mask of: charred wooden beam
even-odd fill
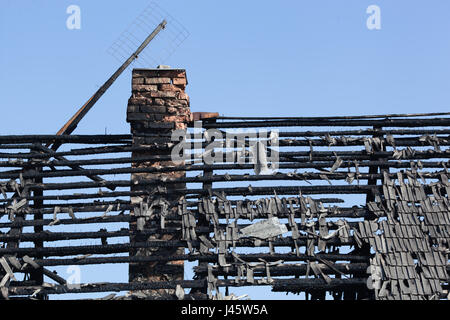
[[[88,257],[84,256],[76,258],[58,258],[35,260],[39,265],[48,267],[52,266],[73,265],[84,265],[122,263],[145,263],[159,261],[176,261],[180,260],[191,261],[197,261],[213,263],[218,263],[218,255],[212,253],[207,255],[199,255],[195,256],[188,254],[165,256],[123,256],[101,257]],[[262,253],[258,254],[240,254],[239,258],[246,262],[261,262],[262,259],[268,262],[272,262],[281,260],[286,261],[319,261],[324,259],[331,261],[343,261],[367,263],[368,257],[360,255],[344,254],[334,254],[318,253],[312,256],[304,254],[297,255],[293,253],[289,254],[267,254]],[[226,260],[230,262],[234,262],[234,257],[230,254],[226,254]]]
[[[4,135],[0,136],[0,144],[4,145],[24,143],[23,144],[29,143],[33,144],[37,142],[44,144],[49,142],[68,143],[95,144],[132,142],[132,136],[128,134],[122,135]]]
[[[421,117],[444,116],[449,116],[450,114],[449,112],[440,112],[436,113],[417,113],[395,114],[369,115],[338,116],[313,117],[239,117],[223,116],[219,116],[218,119],[237,120],[276,120],[293,119],[316,120],[325,120],[348,119],[373,119],[380,118],[384,119],[393,118],[414,118]]]
[[[28,220],[21,221],[7,222],[0,223],[0,228],[11,228],[37,226],[47,226],[52,224],[57,225],[69,225],[92,224],[96,224],[126,222],[130,222],[131,218],[129,215],[117,215],[113,216],[109,216],[91,217],[79,219],[61,219],[56,222],[52,219]]]
[[[168,282],[164,281],[156,282],[126,283],[100,283],[82,284],[78,287],[74,288],[69,288],[66,286],[56,285],[52,287],[45,288],[37,286],[27,287],[9,287],[9,295],[32,295],[36,290],[41,289],[43,293],[48,294],[83,293],[104,292],[113,292],[162,289],[175,289],[178,284],[183,288],[201,288],[206,280],[182,280]],[[333,290],[359,286],[365,286],[367,279],[361,278],[339,279],[331,279],[329,283],[322,279],[317,278],[315,279],[274,279],[270,285],[273,286],[273,291],[277,291],[283,288],[290,288],[282,291],[302,291],[314,289],[321,290]],[[268,286],[267,281],[256,281],[252,283],[244,281],[240,282],[236,282],[233,280],[217,280],[216,285],[220,287],[230,286],[232,287],[255,286]]]
[[[450,126],[450,118],[434,118],[394,119],[368,120],[355,120],[351,119],[345,120],[313,119],[299,119],[274,120],[272,121],[268,120],[264,121],[243,121],[225,122],[209,123],[207,122],[203,123],[203,128],[207,129],[214,128],[244,128],[267,127],[277,127],[300,126],[308,127],[309,126],[340,127],[358,126],[365,127],[381,126],[382,127],[411,127],[415,128],[420,127],[435,127]]]
[[[43,242],[84,239],[95,239],[124,237],[128,237],[132,234],[129,229],[123,229],[116,231],[108,231],[104,230],[88,232],[49,232],[45,231],[37,233],[24,233],[20,235],[0,235],[0,241],[6,241],[19,240],[23,242],[34,241],[39,241]],[[272,245],[276,247],[292,247],[296,241],[299,246],[306,246],[308,239],[312,239],[313,243],[317,244],[319,236],[313,237],[310,235],[304,235],[295,240],[288,238],[279,239],[271,241]],[[187,247],[187,242],[183,240],[169,240],[162,242],[158,240],[149,240],[145,243],[147,247]],[[147,237],[155,233],[170,234],[181,231],[181,227],[168,227],[163,229],[157,228],[151,228],[135,233],[138,235]],[[246,239],[242,239],[235,242],[235,247],[264,247],[268,245],[268,241],[260,241],[256,243],[252,240]],[[327,245],[342,246],[352,246],[356,244],[355,240],[342,241],[338,239],[327,239]],[[201,233],[209,233],[214,231],[213,227],[206,226],[196,228],[196,232]],[[191,241],[192,248],[200,248],[200,242],[198,241]],[[244,228],[249,226],[249,224],[242,224],[237,227]],[[338,226],[330,226],[329,230],[336,230]],[[356,225],[355,223],[349,222],[350,227]],[[299,225],[299,230],[305,230],[305,228]],[[226,224],[221,226],[225,230]],[[226,242],[231,243],[228,239]],[[41,257],[35,256],[39,259]]]
[[[369,265],[368,263],[353,263],[349,264],[337,263],[333,265],[333,269],[325,265],[321,267],[321,271],[328,275],[347,275],[357,273],[362,273],[366,272]],[[270,276],[304,276],[310,271],[307,262],[302,264],[289,264],[278,266],[270,266]],[[217,277],[226,275],[231,276],[238,276],[238,269],[234,266],[226,268],[212,268],[212,274]],[[263,277],[267,276],[267,269],[264,267],[253,267],[254,276],[259,277]],[[208,271],[207,267],[201,266],[197,266],[192,269],[198,275],[206,275]]]
[[[284,173],[279,173],[271,175],[253,175],[245,174],[243,175],[229,174],[189,177],[177,178],[164,181],[168,184],[179,183],[204,183],[234,181],[285,180],[322,180],[323,172],[319,173],[306,172]],[[87,174],[104,175],[114,175],[134,173],[157,173],[170,172],[171,167],[163,168],[124,168],[102,169],[64,170],[45,171],[37,173],[33,173],[23,174],[23,177],[33,179],[46,178],[84,176]],[[279,169],[315,169],[319,170],[333,167],[336,162],[327,162],[311,164],[305,163],[293,163],[285,164],[280,162]],[[359,168],[385,166],[392,168],[405,169],[411,168],[411,162],[392,162],[377,160],[358,163]],[[443,165],[450,165],[450,161],[444,162],[433,162],[421,162],[421,168],[431,168],[444,169]],[[339,170],[332,173],[325,173],[329,180],[344,180],[347,176],[348,172]],[[361,180],[367,180],[378,179],[382,176],[375,171],[369,171],[369,173],[360,173],[357,177]],[[0,179],[15,179],[21,174],[20,170],[12,172],[0,172]],[[253,169],[254,165],[226,165],[228,170],[245,169]],[[199,170],[201,170],[201,168],[187,166],[185,171],[179,168],[173,169],[173,172]],[[355,168],[354,162],[344,162],[339,166],[342,168]],[[224,165],[214,165],[205,170],[223,170]],[[438,173],[423,172],[424,177],[439,177]],[[155,184],[161,180],[155,178]],[[391,177],[395,178],[396,174],[390,174]]]
[[[242,196],[259,195],[273,195],[276,189],[277,195],[297,195],[300,193],[307,195],[330,194],[366,194],[374,188],[381,189],[381,186],[335,185],[337,186],[294,186],[290,187],[282,186],[260,187],[215,188],[211,192],[222,193],[229,195],[238,195]],[[123,191],[91,193],[69,194],[53,195],[38,197],[32,196],[23,198],[29,200],[70,200],[83,199],[110,198],[132,196],[139,196],[154,195],[155,191],[146,190],[142,191]],[[126,181],[122,183],[114,182],[108,182],[104,184],[98,184],[95,182],[71,183],[55,184],[52,186],[48,185],[36,187],[37,190],[62,190],[96,188],[109,186],[123,187],[130,186],[129,182]],[[198,189],[177,189],[170,191],[176,194],[185,195],[187,199],[196,198],[209,195],[208,190]],[[144,183],[139,183],[142,187],[154,184],[143,182]],[[0,199],[0,202],[8,202],[4,199]]]

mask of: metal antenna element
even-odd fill
[[[143,52],[138,59],[133,62],[133,67],[141,67],[143,68],[154,67],[167,64],[167,60],[188,37],[190,34],[186,28],[166,11],[154,2],[151,2],[125,30],[111,46],[107,52],[119,61],[122,61],[131,54],[134,49],[149,33],[153,27],[163,19],[167,21],[167,26],[164,32],[158,35],[158,40]]]
[[[87,113],[123,72],[134,60],[138,58],[139,54],[143,51],[154,37],[163,29],[164,29],[167,23],[164,19],[154,30],[142,43],[135,52],[134,51],[131,55],[117,70],[97,91],[77,112],[57,133],[57,135],[61,135],[70,134],[74,131],[78,124],[83,118]],[[54,143],[51,149],[55,150],[59,148],[60,144]]]

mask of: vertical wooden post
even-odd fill
[[[37,285],[42,285],[44,281],[44,276],[41,268],[30,273],[30,279],[36,281]],[[43,204],[43,200],[33,200],[33,208],[37,210],[42,209]],[[34,248],[43,248],[45,243],[41,240],[34,240]],[[34,227],[34,232],[38,234],[42,233],[44,229],[42,225],[38,225]],[[43,190],[35,190],[32,194],[36,197],[43,196]],[[34,220],[39,220],[43,219],[43,214],[40,212],[34,214]],[[37,178],[32,182],[37,183],[43,183],[43,178]],[[47,299],[47,295],[39,295],[39,299]],[[42,255],[36,255],[35,258],[38,259],[43,259]],[[35,172],[43,171],[40,169],[34,168]]]
[[[209,227],[209,222],[204,215],[200,215],[196,224],[200,227]],[[207,284],[205,281],[205,285],[203,288],[199,289],[192,289],[191,292],[192,294],[199,293],[207,294]],[[211,178],[213,175],[213,170],[209,169],[205,169],[203,172],[203,177],[206,178]],[[201,187],[205,190],[210,190],[212,189],[213,183],[211,182],[204,182]],[[207,262],[198,262],[198,266],[201,267],[206,267],[207,269],[208,264]],[[200,201],[197,202],[200,203]]]

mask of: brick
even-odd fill
[[[189,100],[189,96],[186,93],[182,92],[178,92],[177,97],[177,99],[190,101]]]
[[[171,134],[172,131],[174,127],[173,123],[168,123],[172,125],[171,126],[167,126],[149,127],[149,121],[129,121],[130,124],[133,129],[132,130],[133,133],[136,134],[158,133],[161,134]],[[154,120],[150,122],[154,123]],[[158,123],[162,123],[164,122],[160,122]]]
[[[153,100],[151,93],[154,92],[158,92],[156,91],[134,91],[133,93],[134,97],[139,98],[145,98],[150,99],[152,102]],[[151,104],[149,103],[141,103],[144,104]]]
[[[181,77],[185,77],[187,72],[183,69],[134,69],[133,72],[133,77],[157,78],[168,78]]]
[[[152,84],[171,84],[171,78],[145,78],[145,84],[151,85]]]
[[[135,121],[161,121],[163,120],[165,115],[164,114],[152,113],[139,113],[143,116],[139,116],[135,113],[130,113],[127,118],[128,122]]]
[[[187,79],[184,77],[180,78],[173,78],[172,80],[174,85],[186,85],[187,83]]]
[[[133,97],[129,99],[128,104],[135,105],[142,105],[153,104],[153,100],[154,99],[150,98],[140,96],[138,97]]]
[[[135,113],[140,112],[140,110],[139,106],[135,105],[128,105],[127,110],[127,112],[131,113]]]
[[[133,121],[145,121],[150,120],[150,115],[145,113],[140,112],[138,113],[127,113],[127,120],[128,122]]]
[[[143,77],[137,78],[138,77],[133,77],[132,82],[133,85],[143,85],[144,83],[144,79]]]
[[[183,108],[171,107],[167,107],[167,113],[171,115],[173,114],[182,115],[186,115],[190,116],[191,113],[190,112],[189,108]]]
[[[219,113],[207,112],[194,112],[192,115],[193,122],[194,121],[196,121],[204,119],[211,119],[219,117]]]
[[[150,94],[151,97],[160,98],[176,98],[177,96],[177,92],[169,91],[154,91],[150,92]],[[180,94],[179,92],[178,94]]]
[[[133,77],[157,77],[157,70],[142,69],[138,70],[139,69],[134,69],[132,73],[133,75]]]
[[[158,86],[156,85],[133,85],[132,88],[133,91],[143,92],[147,92],[156,91],[158,90]]]
[[[157,122],[153,123],[146,123],[145,126],[146,128],[161,129],[173,129],[175,126],[173,122],[162,122],[156,123]]]
[[[174,127],[174,123],[172,122],[160,122],[150,121],[148,119],[144,120],[135,120],[129,121],[134,128],[137,129],[143,133],[147,133],[141,130],[145,129],[173,129]],[[148,116],[152,116],[150,113]]]
[[[178,115],[173,115],[171,116],[164,116],[164,121],[167,122],[173,122],[182,121]]]
[[[179,92],[184,91],[178,87],[171,84],[161,84],[158,86],[159,90],[164,91],[172,91]]]
[[[181,69],[159,69],[156,76],[159,77],[175,78],[179,78],[186,77],[186,71]]]
[[[140,106],[140,111],[146,113],[166,113],[167,111],[166,107],[165,106],[149,105],[142,105],[144,106]]]
[[[187,100],[170,99],[166,99],[165,101],[165,105],[169,107],[187,107],[188,105],[188,104]]]
[[[167,76],[169,76],[171,78],[186,78],[186,71],[184,70],[167,70]]]
[[[154,104],[159,105],[165,105],[165,100],[160,98],[155,98],[154,100]]]
[[[167,107],[167,112],[170,114],[176,114],[178,111],[179,110],[175,107]]]
[[[185,91],[186,87],[186,85],[183,85],[179,84],[177,85],[173,85],[183,91]]]
[[[183,115],[175,114],[177,115],[165,116],[163,119],[164,121],[169,122],[189,122],[190,120],[190,116],[188,115]]]

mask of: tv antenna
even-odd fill
[[[150,61],[156,62],[155,66],[164,62],[178,47],[189,35],[189,32],[177,21],[169,14],[161,8],[156,3],[152,2],[122,34],[107,51],[123,63],[113,74],[88,100],[61,128],[56,135],[70,135],[89,111],[127,68],[136,61],[145,63],[147,66],[152,65]],[[43,151],[51,153],[56,151],[62,144],[58,142],[53,142],[42,148]],[[155,37],[162,35],[162,30],[164,30],[165,37],[164,41],[160,41],[154,46],[147,48],[152,50],[143,51]],[[104,181],[99,176],[87,175],[91,179],[95,181]],[[75,170],[85,170],[78,166],[70,166]],[[64,160],[64,157],[54,157],[58,160]],[[158,26],[151,30],[156,25]]]

